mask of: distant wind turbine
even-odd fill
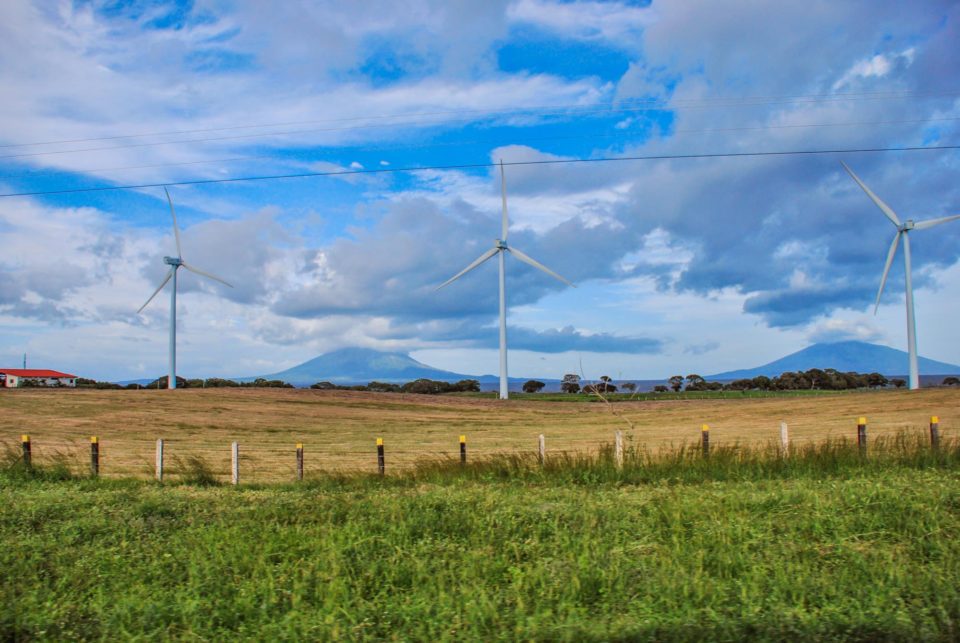
[[[505,275],[505,255],[510,252],[518,259],[534,267],[568,285],[575,287],[572,283],[541,264],[516,248],[512,248],[507,246],[508,228],[508,221],[507,200],[504,169],[502,160],[500,164],[501,174],[502,200],[502,238],[494,240],[494,246],[461,271],[436,288],[438,290],[453,282],[494,256],[499,254],[499,304],[500,326],[499,344],[500,352],[500,388],[499,395],[500,399],[508,399],[507,350],[506,316]]]
[[[861,180],[846,164],[840,161],[844,168],[898,230],[889,249],[875,304],[875,315],[877,312],[881,297],[890,268],[902,236],[904,252],[907,328],[909,361],[909,389],[919,389],[919,380],[914,306],[911,267],[911,253],[908,233],[912,230],[921,230],[954,220],[960,219],[960,214],[917,222],[910,220],[902,223],[893,210],[864,184]]]
[[[176,306],[177,284],[177,270],[182,267],[197,274],[219,282],[229,287],[234,287],[222,279],[199,269],[185,262],[182,257],[180,238],[175,211],[170,195],[165,186],[165,193],[169,204],[173,222],[173,228],[177,249],[177,257],[163,257],[163,262],[171,267],[159,286],[137,312],[139,314],[152,301],[168,282],[172,280],[170,308],[169,353],[169,366],[168,389],[176,389]]]

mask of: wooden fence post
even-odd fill
[[[545,462],[545,455],[546,451],[545,446],[545,438],[543,434],[540,434],[538,438],[538,460],[540,465],[543,466]]]
[[[233,485],[238,485],[240,478],[240,467],[239,444],[238,442],[234,441],[231,446],[231,481]]]
[[[930,431],[931,447],[934,449],[938,449],[940,444],[939,425],[939,420],[938,416],[932,416],[930,422]]]
[[[857,431],[857,440],[859,452],[861,456],[865,456],[867,452],[867,423],[866,418],[861,416],[858,420]]]
[[[460,457],[460,461],[461,465],[465,465],[467,461],[466,435],[459,435]]]
[[[97,436],[91,436],[90,440],[91,456],[90,465],[91,471],[91,475],[96,478],[99,474],[99,444]]]
[[[297,481],[302,481],[304,472],[304,452],[302,443],[296,443],[296,477]]]
[[[29,435],[23,434],[21,436],[23,460],[26,467],[29,468],[32,466],[32,454],[31,443]]]
[[[157,439],[156,446],[155,471],[155,477],[158,482],[162,482],[163,478],[164,458],[164,439]]]
[[[622,431],[617,430],[615,434],[615,461],[617,469],[622,469],[623,467],[624,456]]]
[[[381,476],[385,474],[385,459],[383,438],[377,438],[376,442],[377,450],[377,456],[378,472]]]
[[[701,426],[701,438],[702,452],[704,457],[708,457],[710,449],[709,434],[709,427],[706,423]]]
[[[781,422],[780,427],[780,438],[781,448],[783,456],[789,456],[789,443],[788,426],[786,422]]]

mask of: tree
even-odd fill
[[[630,382],[626,382],[621,384],[621,388],[626,391],[633,392],[636,390],[636,383]]]
[[[688,384],[685,390],[692,391],[703,390],[705,382],[704,378],[696,374],[691,374],[686,377]]]
[[[880,388],[885,387],[888,383],[888,378],[881,374],[876,372],[866,375],[867,385],[872,388]]]
[[[669,391],[668,387],[664,385],[657,385],[652,389],[656,393],[664,393]],[[675,391],[679,389],[674,389]]]
[[[894,385],[897,389],[899,389],[906,385],[906,381],[900,378],[894,378],[890,380],[890,383]]]
[[[578,393],[580,390],[580,378],[577,374],[567,374],[563,375],[561,386],[562,392],[572,394]]]
[[[947,386],[951,386],[960,385],[960,378],[953,376],[944,378],[942,385]]]
[[[762,390],[768,390],[772,387],[772,382],[771,378],[763,375],[758,376],[753,378],[751,382],[751,388]]]
[[[523,384],[522,388],[523,392],[528,393],[537,393],[545,387],[545,383],[540,381],[534,380],[529,380]]]
[[[674,392],[679,392],[682,386],[685,377],[679,375],[675,375],[670,377],[668,381],[671,387]]]
[[[451,389],[456,392],[480,392],[480,384],[478,380],[472,379],[465,379],[457,382],[452,385]]]
[[[600,377],[601,384],[599,388],[605,392],[607,391],[609,386],[613,379],[606,375]],[[616,391],[616,386],[612,388]]]
[[[400,392],[400,386],[396,384],[376,381],[370,381],[367,386],[367,390],[375,392]]]

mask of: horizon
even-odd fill
[[[504,160],[512,243],[577,285],[573,290],[507,257],[508,338],[511,377],[554,378],[565,372],[603,373],[620,380],[656,380],[663,373],[719,373],[762,365],[817,343],[857,340],[905,351],[903,254],[897,254],[876,317],[872,310],[894,228],[839,164],[842,159],[905,221],[960,214],[959,186],[960,96],[953,63],[960,58],[960,5],[938,2],[822,5],[786,1],[760,13],[750,4],[514,0],[458,7],[425,0],[416,7],[289,3],[268,9],[257,3],[47,3],[19,0],[0,4],[0,77],[6,90],[0,108],[0,194],[167,184],[176,207],[185,260],[234,284],[232,289],[179,272],[177,372],[219,377],[278,372],[314,356],[353,346],[406,353],[431,367],[461,373],[497,373],[497,278],[491,261],[439,292],[432,290],[485,250],[500,232],[500,160]],[[140,315],[135,312],[160,283],[176,248],[163,187],[0,197],[0,363],[28,363],[100,379],[140,380],[167,369],[168,292],[164,290]],[[960,221],[911,234],[919,355],[960,364],[952,321],[960,295]],[[944,148],[915,151],[728,157],[749,153],[909,147]],[[216,183],[244,176],[341,173],[295,179]],[[653,156],[664,158],[599,163],[578,161]]]

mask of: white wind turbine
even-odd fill
[[[501,174],[502,200],[502,238],[494,240],[494,246],[461,271],[436,288],[438,290],[446,286],[480,265],[495,255],[499,255],[499,311],[500,331],[499,338],[500,360],[500,388],[499,395],[500,399],[508,399],[507,350],[506,323],[505,268],[505,253],[511,253],[518,259],[540,270],[566,284],[575,287],[572,283],[549,269],[516,248],[512,248],[507,246],[508,226],[507,201],[504,168],[502,160],[500,164]]]
[[[887,277],[902,236],[904,252],[907,327],[909,362],[909,389],[919,389],[919,380],[914,306],[911,267],[911,253],[908,233],[912,230],[921,230],[954,220],[960,219],[960,215],[956,215],[916,222],[909,220],[902,223],[893,210],[866,186],[860,179],[846,164],[840,161],[844,168],[898,230],[890,247],[876,299],[875,310],[876,315]]]
[[[182,258],[180,238],[174,207],[168,191],[164,188],[169,205],[173,221],[173,228],[177,249],[177,257],[163,257],[163,262],[171,267],[159,286],[137,312],[139,314],[156,296],[168,282],[172,280],[170,307],[169,355],[169,366],[168,389],[176,389],[176,306],[177,284],[177,270],[182,267],[197,274],[219,282],[231,288],[233,286],[220,278],[199,269],[185,262]]]

